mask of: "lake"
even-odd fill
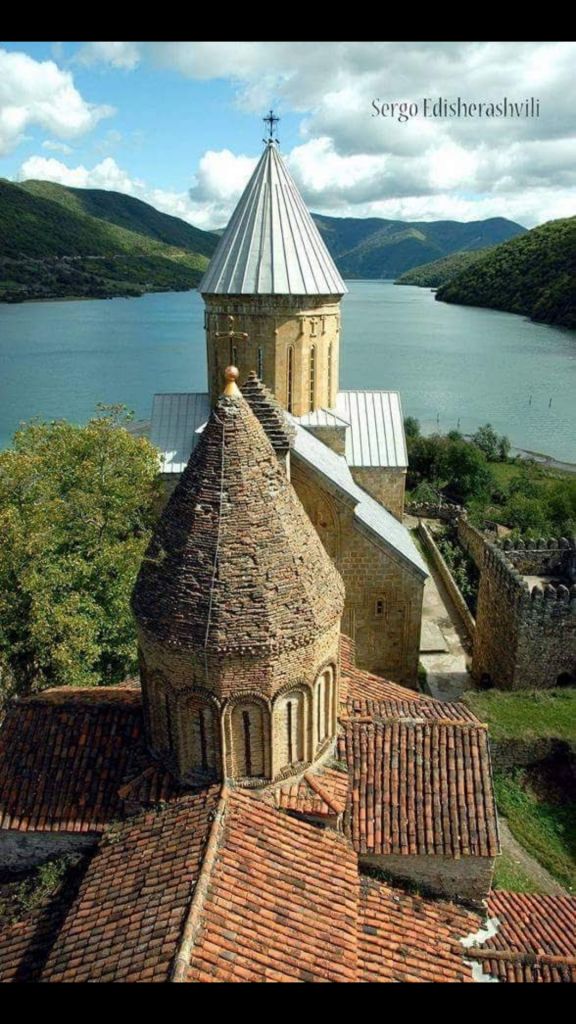
[[[560,460],[576,463],[576,331],[533,323],[517,315],[436,302],[431,291],[382,281],[353,281],[343,303],[341,388],[387,388],[401,391],[404,414],[418,417],[424,432],[459,428],[465,433],[473,432],[480,423],[490,422],[517,447],[548,454]],[[149,419],[154,392],[206,390],[206,368],[202,297],[196,292],[148,294],[137,299],[42,302],[0,306],[0,447],[7,447],[19,421],[38,416],[48,419],[63,417],[80,422],[89,418],[98,402],[123,403],[135,411],[137,419]]]

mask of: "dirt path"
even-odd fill
[[[502,852],[508,855],[538,887],[541,892],[550,895],[566,895],[566,891],[545,868],[540,865],[520,844],[514,837],[510,830],[505,818],[499,816],[499,827]]]

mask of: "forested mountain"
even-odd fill
[[[446,284],[459,274],[483,258],[487,252],[492,251],[493,247],[485,249],[457,253],[414,268],[406,272],[396,279],[395,283],[401,285],[408,285],[431,288],[438,288]]]
[[[216,236],[193,227],[177,218],[160,213],[147,204],[128,196],[111,191],[73,189],[47,182],[33,181],[17,184],[0,179],[0,301],[19,301],[33,298],[78,297],[107,297],[115,295],[138,295],[147,291],[188,289],[197,284],[218,241]]]
[[[549,222],[493,249],[471,267],[459,274],[437,292],[436,298],[446,302],[489,307],[527,316],[534,320],[576,328],[576,216]]]
[[[525,227],[503,218],[492,218],[487,220],[464,223],[453,221],[421,222],[407,222],[370,218],[332,218],[315,214],[314,219],[341,273],[344,278],[394,278],[415,267],[458,252],[482,249],[512,238],[525,232]]]

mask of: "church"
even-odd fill
[[[210,410],[220,394],[225,367],[236,366],[242,382],[253,372],[288,414],[295,438],[285,454],[286,472],[344,582],[346,592],[343,627],[355,643],[360,666],[415,689],[417,684],[423,589],[428,570],[407,529],[402,525],[407,455],[399,393],[381,390],[339,391],[341,319],[340,306],[346,287],[271,137],[220,241],[199,288],[205,303],[208,388],[206,393],[158,394],[154,397],[150,437],[163,454],[163,473],[168,491],[174,486],[199,438]]]
[[[0,870],[9,873],[67,855],[69,866],[64,881],[43,903],[6,925],[0,934],[0,982],[576,982],[575,899],[492,890],[493,869],[500,847],[487,729],[465,705],[436,700],[367,668],[368,631],[349,636],[348,539],[330,551],[304,500],[306,489],[348,509],[350,531],[374,548],[380,527],[382,556],[400,572],[425,571],[398,520],[355,481],[346,454],[360,420],[335,413],[336,392],[308,412],[285,410],[273,392],[292,382],[294,404],[310,380],[311,324],[293,324],[292,296],[281,296],[288,308],[284,377],[275,377],[276,343],[262,336],[263,364],[254,371],[236,336],[250,333],[236,306],[228,333],[208,324],[216,340],[210,406],[172,452],[177,479],[143,559],[132,597],[139,649],[140,677],[115,686],[52,689],[11,702],[0,730]],[[270,144],[255,175],[282,173],[276,149]],[[317,412],[322,435],[343,445],[342,455],[299,421]],[[336,278],[315,309],[339,296]],[[260,258],[258,276],[279,265],[272,252],[270,265]],[[189,412],[207,396],[183,396]],[[231,342],[239,367],[225,364]],[[243,281],[253,262],[245,250]],[[376,600],[393,602],[394,588]],[[374,656],[388,657],[384,642]],[[315,325],[319,351],[323,328]]]

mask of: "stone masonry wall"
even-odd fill
[[[462,547],[470,556],[474,562],[477,568],[481,571],[483,567],[487,540],[480,530],[470,524],[464,515],[458,517],[457,526],[457,533],[458,539]]]
[[[480,582],[476,623],[477,629],[472,668],[472,673],[477,682],[487,675],[494,686],[506,689],[539,688],[554,687],[562,675],[576,677],[576,585],[546,585],[543,590],[535,585],[531,592],[523,575],[557,574],[561,577],[570,564],[572,547],[566,540],[546,542],[530,542],[529,546],[522,544],[513,549],[505,542],[503,550],[493,545],[487,547]]]
[[[487,896],[491,886],[494,864],[494,858],[466,856],[456,859],[444,856],[384,856],[359,854],[360,864],[381,869],[392,879],[416,885],[423,893],[427,892],[450,899],[455,899],[475,905],[479,904]]]
[[[425,523],[421,521],[418,528],[418,532],[433,563],[437,570],[470,637],[474,639],[476,632],[476,623],[456,583],[448,566]]]
[[[24,832],[17,830],[0,830],[0,870],[11,871],[21,871],[33,868],[52,858],[75,853],[82,853],[97,843],[100,836],[74,833],[36,832]]]
[[[207,296],[205,318],[209,389],[213,405],[221,393],[224,370],[230,364],[236,365],[240,372],[240,380],[244,380],[254,370],[273,393],[284,408],[288,408],[288,372],[289,350],[293,353],[291,410],[296,417],[319,407],[333,408],[336,403],[339,374],[340,297],[334,296]],[[311,404],[310,370],[312,346],[315,350],[313,400]]]
[[[399,468],[375,467],[356,467],[351,466],[350,470],[355,481],[399,520],[402,521],[404,510],[406,475],[406,470]]]
[[[346,592],[346,601],[341,629],[356,641],[358,666],[416,689],[418,668],[423,591],[423,580],[390,552],[363,532],[354,518],[353,509],[331,493],[318,475],[293,456],[292,481],[297,493],[344,581]]]

